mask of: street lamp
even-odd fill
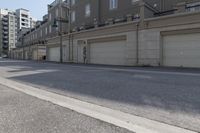
[[[59,31],[60,41],[60,63],[63,63],[63,51],[62,36],[63,33],[62,28],[62,23],[69,23],[69,21],[62,18],[62,2],[60,2],[60,7],[59,5],[60,11],[60,17],[58,19],[54,19],[54,22],[52,26],[53,27],[57,28],[58,26],[57,22],[59,22],[59,27],[60,25],[59,29],[60,27]]]

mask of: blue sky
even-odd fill
[[[47,5],[54,1],[55,0],[0,0],[0,8],[7,8],[13,10],[20,8],[24,8],[30,10],[31,14],[31,16],[39,20],[43,18],[41,17],[47,13]]]

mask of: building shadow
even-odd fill
[[[98,69],[94,67],[84,67],[76,65],[71,65],[47,63],[9,61],[7,62],[0,62],[0,67],[12,67],[18,69],[6,72],[11,73],[28,71],[49,70],[49,72],[10,77],[9,79],[28,84],[43,89],[64,95],[93,103],[96,103],[108,107],[121,110],[125,112],[141,115],[150,119],[154,119],[172,124],[174,123],[181,127],[186,122],[180,123],[185,119],[177,117],[172,120],[175,114],[180,113],[189,115],[186,120],[190,120],[199,119],[191,124],[199,124],[192,127],[190,125],[185,124],[185,128],[191,128],[200,131],[199,125],[200,119],[200,76],[189,76],[152,73],[143,73],[106,69]],[[166,114],[170,115],[169,116],[160,117]]]

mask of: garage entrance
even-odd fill
[[[163,65],[165,66],[184,67],[200,67],[200,33],[196,33],[192,34],[188,34],[172,35],[164,36],[163,41]]]

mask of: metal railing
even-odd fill
[[[196,11],[200,11],[200,4],[196,4],[198,5],[186,6],[186,10],[187,12]]]

